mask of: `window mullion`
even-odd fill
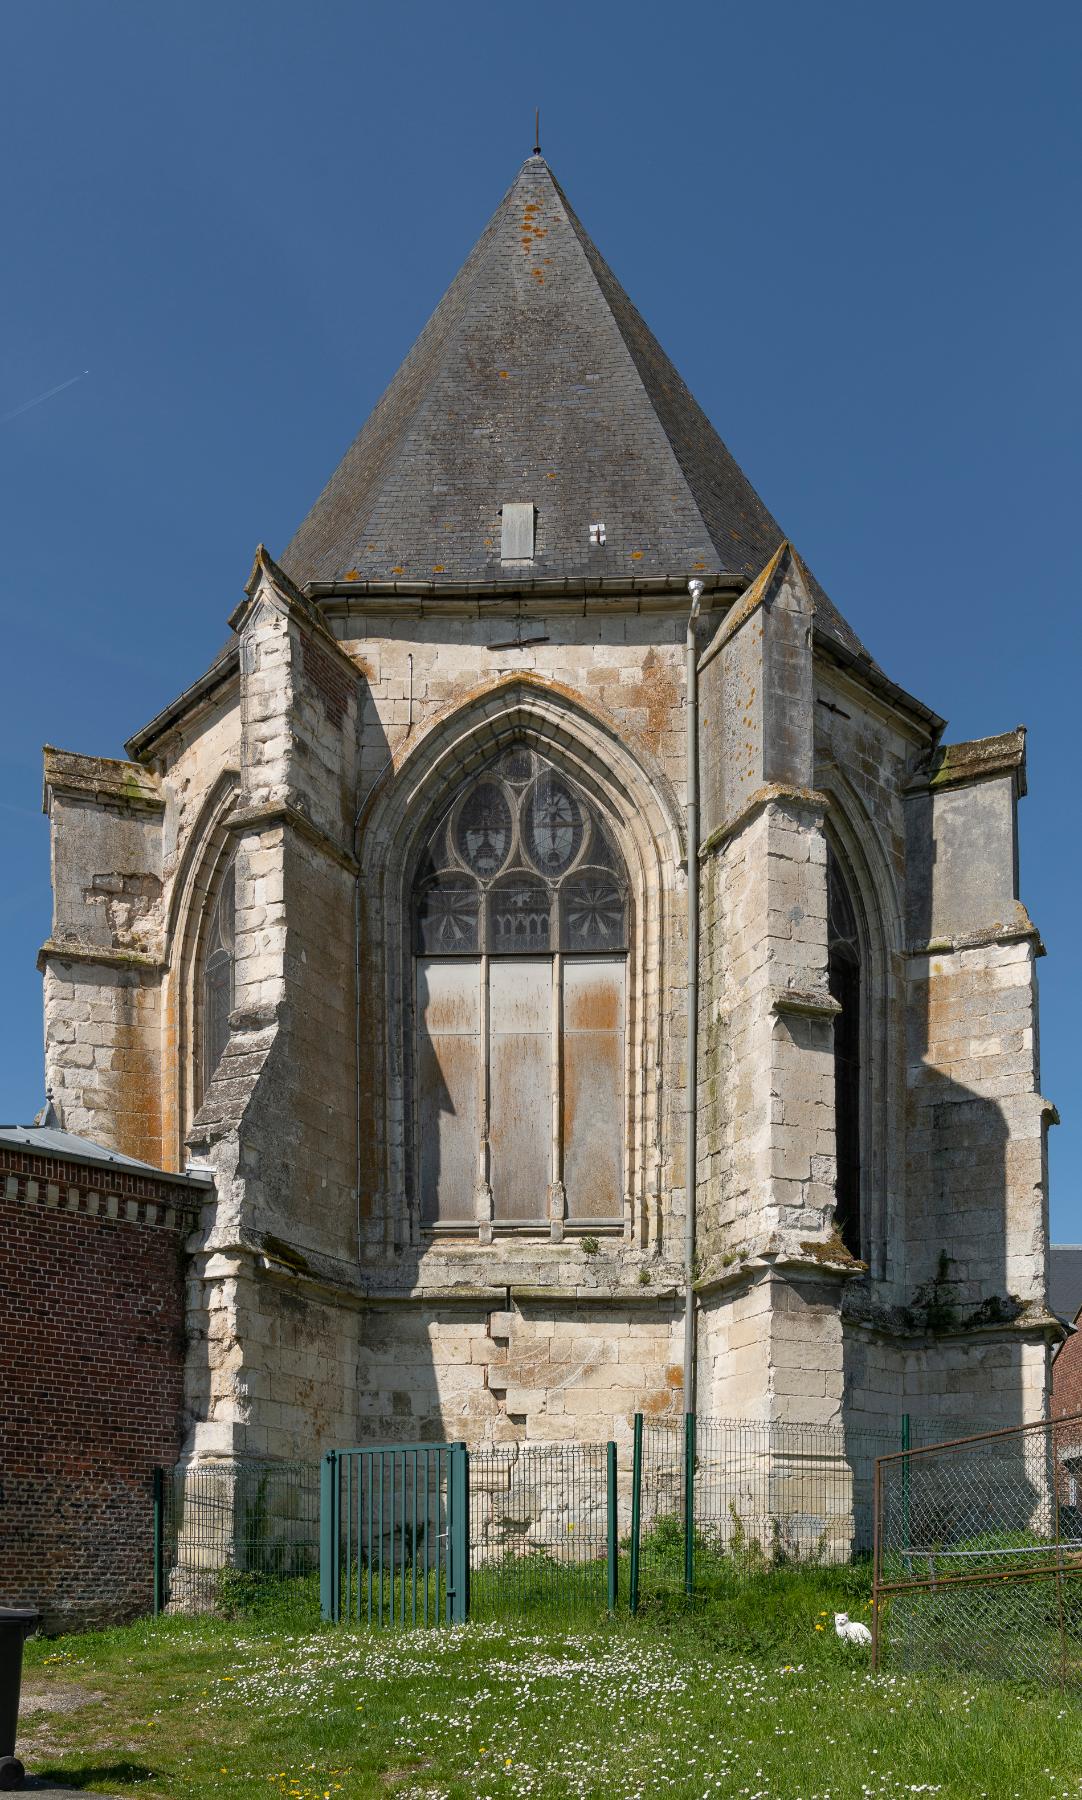
[[[562,1085],[562,959],[558,949],[552,956],[551,1021],[551,1074],[552,1142],[551,1182],[548,1199],[551,1238],[553,1242],[563,1241],[566,1212],[566,1195],[563,1180],[562,1125],[563,1102]]]
[[[491,1039],[489,985],[490,958],[486,952],[479,958],[480,1005],[479,1107],[480,1131],[475,1198],[475,1211],[478,1223],[479,1242],[490,1245],[493,1240],[493,1201],[490,1130],[491,1095],[490,1046]]]

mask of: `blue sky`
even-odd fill
[[[1054,1236],[1082,1241],[1082,1108],[1076,1105],[1082,954],[1078,936],[1079,496],[1080,82],[1082,9],[1071,4],[727,5],[350,5],[329,1],[164,5],[41,1],[2,9],[5,327],[0,338],[0,499],[5,703],[0,714],[0,993],[0,1118],[27,1120],[41,1102],[39,945],[49,931],[48,844],[39,804],[41,743],[108,755],[204,667],[223,640],[258,540],[280,552],[529,153],[537,103],[545,152],[580,216],[775,515],[891,676],[948,717],[952,739],[1030,726],[1030,795],[1021,808],[1023,895],[1042,931],[1042,1087],[1064,1116],[1051,1141]],[[23,411],[24,403],[79,375],[70,387]]]

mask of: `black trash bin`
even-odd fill
[[[23,1765],[14,1754],[17,1730],[24,1640],[41,1622],[41,1614],[33,1609],[14,1609],[0,1607],[0,1790],[9,1791],[23,1786],[25,1773]]]

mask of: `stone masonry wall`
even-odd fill
[[[161,824],[164,804],[158,780],[138,765],[45,749],[45,806],[52,827],[53,929],[38,959],[45,978],[44,1003],[46,1077],[68,1129],[160,1167],[162,1157],[162,1087],[160,1001],[164,912],[161,870]]]
[[[1044,1300],[1046,1260],[1044,1188],[1047,1108],[1038,1091],[1033,944],[1023,940],[910,959],[910,1093],[907,1138],[907,1264],[911,1289],[923,1304],[963,1310],[1006,1306],[1010,1295],[1023,1302]]]
[[[634,1411],[678,1419],[681,1414],[681,1309],[671,1290],[662,1298],[543,1298],[474,1282],[453,1296],[366,1296],[315,1284],[284,1262],[249,1252],[216,1252],[190,1277],[188,1402],[200,1419],[188,1444],[189,1454],[312,1457],[333,1444],[465,1438],[472,1445],[490,1443],[630,1440]]]
[[[0,1601],[42,1609],[47,1629],[81,1629],[147,1612],[152,1602],[152,1470],[176,1461],[183,1434],[183,1295],[182,1246],[198,1215],[192,1192],[122,1168],[91,1167],[0,1149],[0,1283],[7,1297],[0,1346],[0,1410],[5,1424],[0,1507]]]
[[[160,977],[156,969],[116,966],[68,959],[58,953],[44,963],[45,1051],[46,1083],[60,1109],[66,1129],[152,1165],[161,1165]]]

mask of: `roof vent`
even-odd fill
[[[536,510],[533,503],[509,503],[501,508],[502,522],[501,557],[504,562],[532,561],[534,557],[535,515]]]

